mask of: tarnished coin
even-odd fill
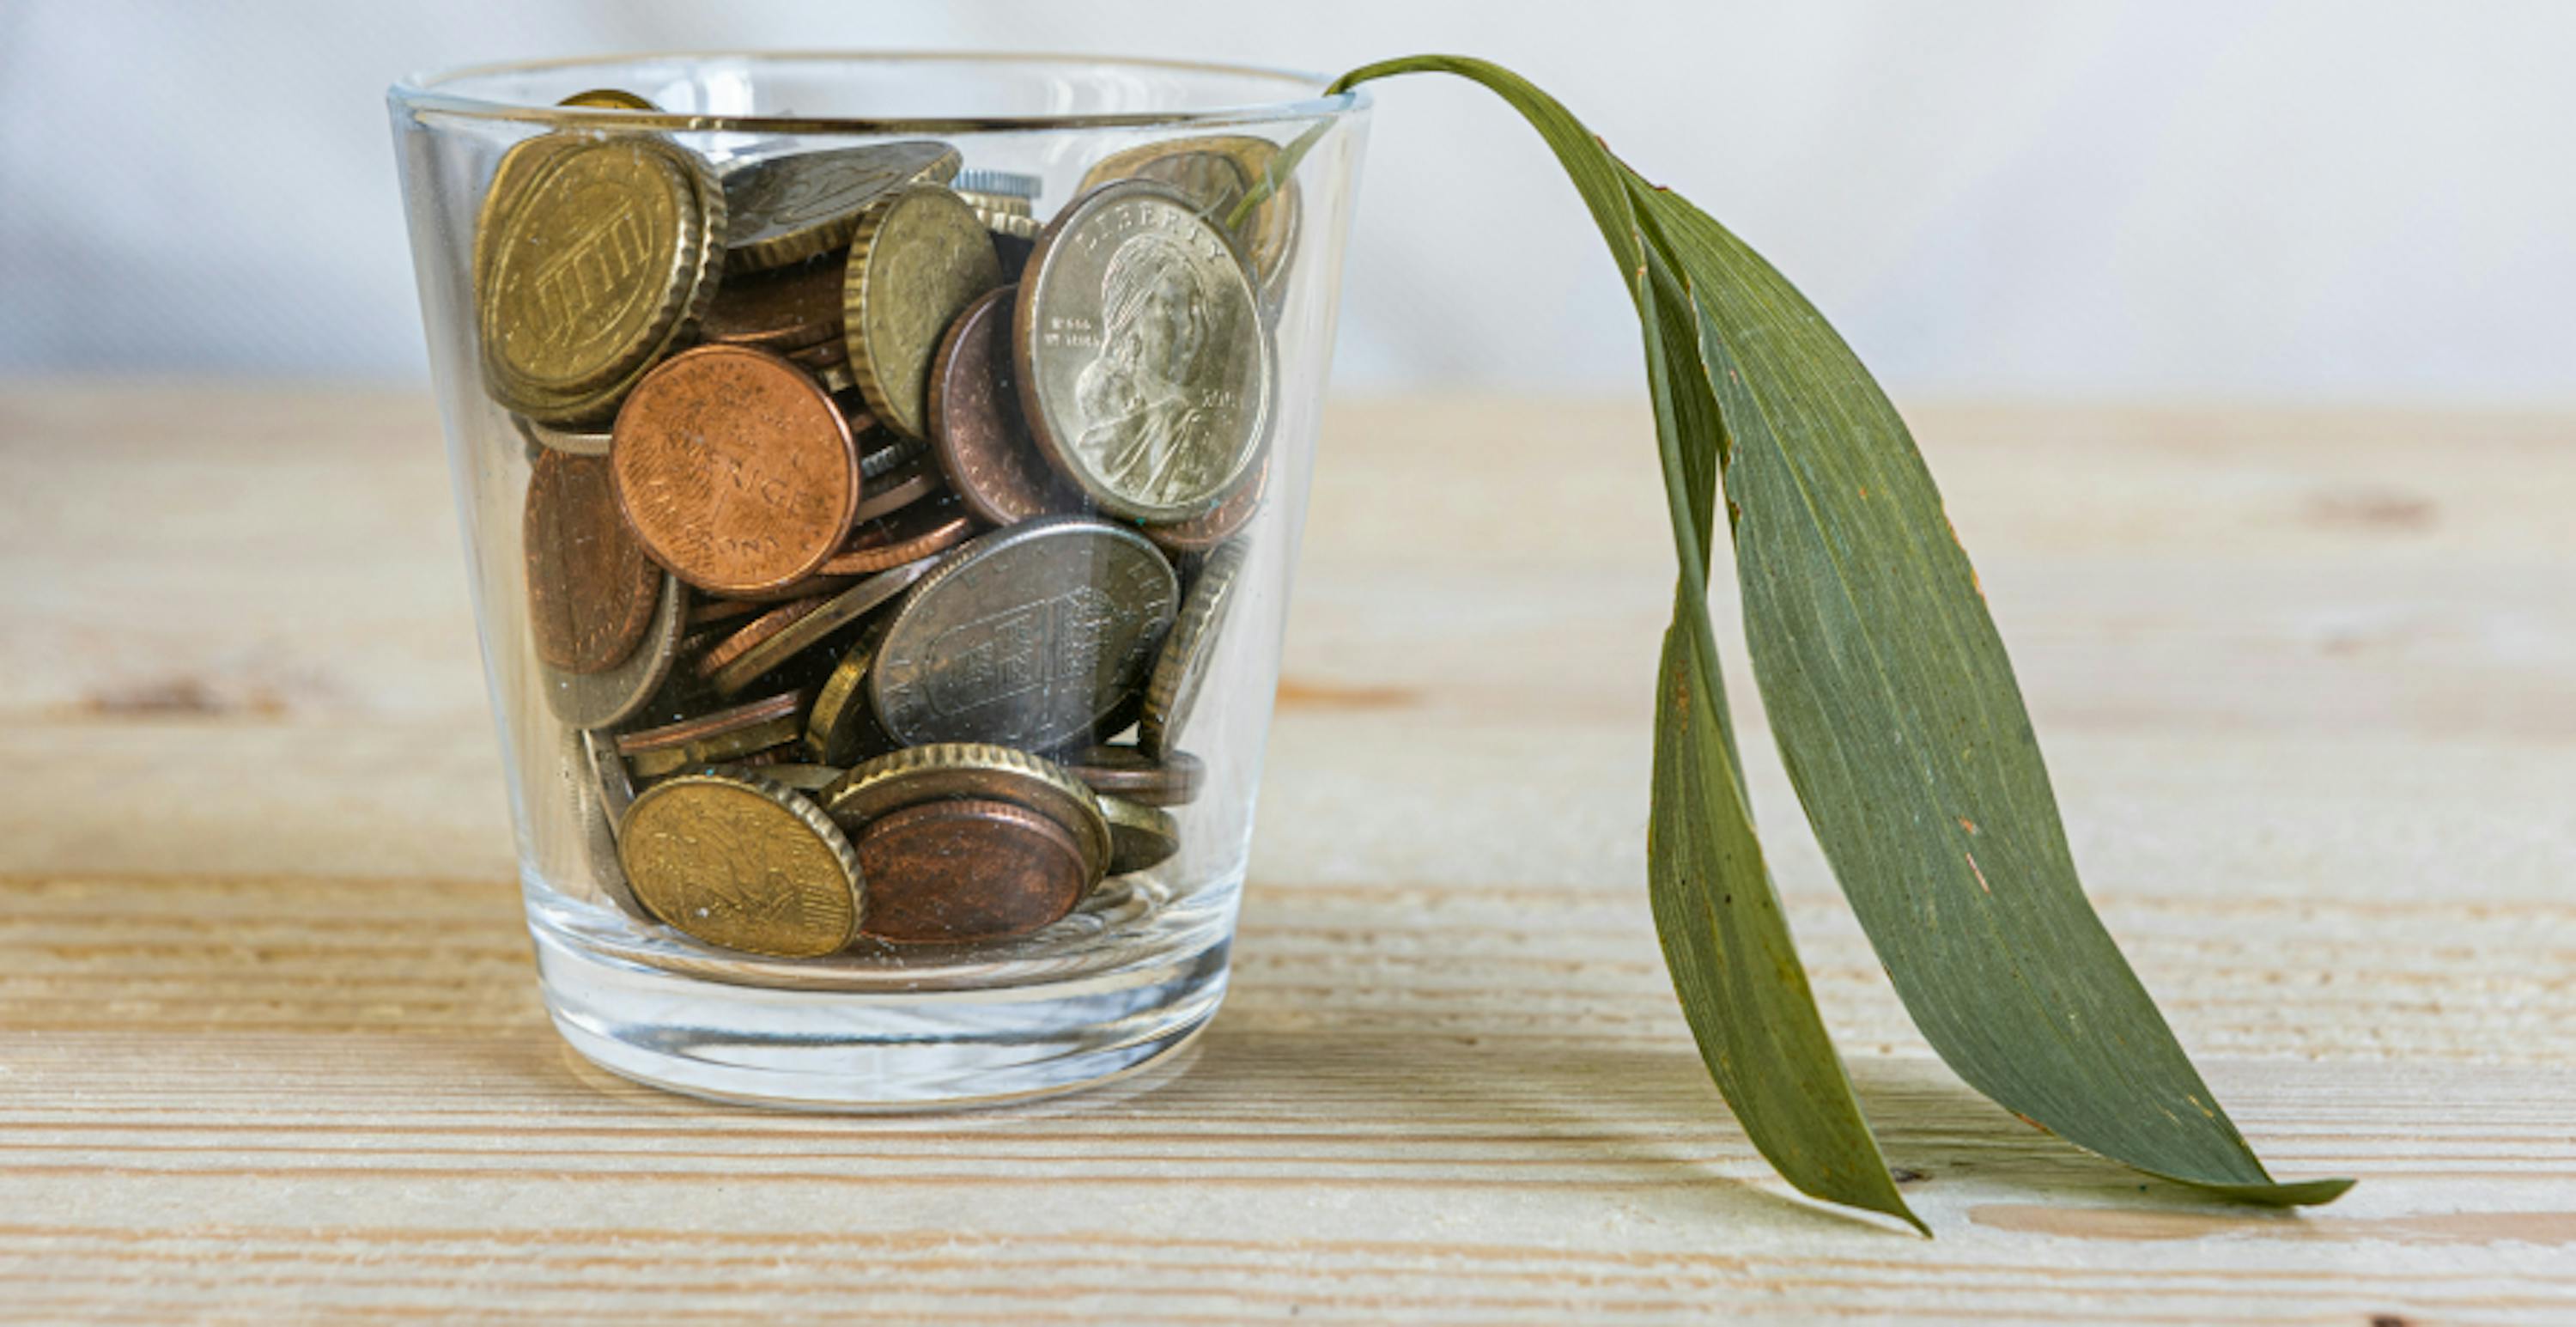
[[[872,485],[854,515],[854,521],[861,524],[882,519],[940,492],[943,487],[942,477],[934,466],[918,459],[918,453],[916,459],[898,466]]]
[[[606,457],[610,447],[612,435],[606,428],[569,428],[550,425],[515,414],[512,421],[523,438],[540,449],[582,456]]]
[[[1008,334],[1017,287],[1004,286],[980,297],[953,320],[933,358],[928,400],[932,452],[951,489],[977,516],[996,525],[1009,525],[1047,513],[1072,510],[1079,502],[1063,481],[1036,453],[1022,418]]]
[[[952,499],[935,502],[920,503],[882,519],[862,525],[843,549],[824,565],[824,573],[838,575],[864,575],[920,561],[964,541],[976,529],[973,517]]]
[[[671,345],[716,289],[717,251],[726,225],[723,197],[699,158],[662,138],[625,133],[604,138],[555,134],[520,144],[504,158],[478,219],[475,260],[478,330],[488,391],[517,413],[554,424],[603,417]]]
[[[643,638],[658,605],[663,576],[629,532],[619,513],[607,459],[541,450],[532,468],[523,511],[523,555],[534,649],[546,666],[578,674],[602,674],[628,658]]]
[[[774,633],[748,647],[714,672],[711,679],[718,694],[731,695],[744,689],[761,676],[891,601],[930,571],[926,561],[884,570],[834,595],[813,610],[800,615]]]
[[[1168,553],[1179,555],[1204,554],[1244,530],[1264,503],[1271,470],[1270,456],[1266,451],[1251,480],[1239,486],[1219,504],[1183,522],[1140,526],[1143,533]]]
[[[699,677],[710,677],[756,646],[769,639],[826,602],[826,596],[814,596],[789,601],[771,608],[709,647],[695,659],[694,668]]]
[[[640,95],[620,89],[610,88],[598,88],[576,93],[559,101],[557,106],[602,109],[620,109],[652,112],[659,109],[655,104]]]
[[[918,440],[905,438],[886,430],[875,430],[872,416],[861,414],[852,418],[853,432],[862,432],[862,471],[865,480],[872,484],[926,453],[926,446]],[[866,430],[862,431],[861,421],[866,421]]]
[[[634,917],[651,920],[628,887],[618,855],[616,832],[637,791],[623,759],[615,752],[613,742],[601,732],[566,729],[565,768],[574,785],[575,814],[583,820],[585,859],[595,884],[610,904]]]
[[[698,940],[724,948],[783,957],[818,957],[842,949],[856,936],[863,914],[858,861],[843,834],[806,795],[760,778],[699,773],[676,776],[643,791],[629,810],[620,834],[620,854],[631,889],[651,915]]]
[[[1214,658],[1216,642],[1238,596],[1234,588],[1246,561],[1247,547],[1240,541],[1220,545],[1209,555],[1187,594],[1147,682],[1144,705],[1138,720],[1138,745],[1144,754],[1157,757],[1169,749],[1190,716]]]
[[[706,345],[676,355],[637,385],[618,414],[611,458],[619,500],[630,524],[654,559],[693,585],[718,593],[755,593],[789,585],[812,574],[837,550],[857,516],[862,484],[856,447],[841,410],[807,373],[769,353],[741,346]]]
[[[866,632],[843,653],[820,688],[808,715],[803,743],[806,753],[824,763],[846,766],[895,745],[883,732],[870,709],[864,683],[882,636],[881,628]]]
[[[1086,872],[1086,888],[1104,873],[1111,850],[1109,831],[1096,794],[1063,768],[1040,757],[1007,747],[970,742],[930,744],[903,749],[862,762],[820,796],[836,823],[856,831],[903,808],[927,802],[964,798],[1005,802],[1034,811],[1065,827],[1079,845]]]
[[[805,696],[790,692],[673,723],[618,736],[615,746],[637,776],[653,779],[685,768],[736,760],[796,741],[803,729]]]
[[[537,663],[541,686],[549,706],[566,724],[579,729],[607,728],[624,721],[643,709],[666,680],[677,657],[686,616],[688,594],[675,577],[663,576],[655,610],[642,640],[625,660],[606,672],[578,674]]]
[[[868,208],[852,238],[843,294],[848,363],[870,408],[881,424],[911,438],[927,436],[926,392],[931,355],[953,318],[975,297],[1003,283],[1000,260],[985,228],[972,209],[944,187],[912,186]]]
[[[1047,227],[1022,278],[1014,316],[1013,351],[1024,416],[1041,454],[1105,513],[1142,523],[1186,521],[1215,506],[1252,477],[1267,440],[1273,393],[1273,357],[1250,272],[1225,236],[1178,194],[1158,184],[1131,182],[1105,186],[1075,201]]]
[[[829,348],[838,357],[843,329],[841,264],[826,256],[781,271],[728,276],[719,287],[700,321],[699,331],[704,340],[752,346],[794,356],[815,347]]]
[[[728,168],[723,177],[723,191],[734,220],[724,259],[729,271],[744,272],[776,267],[842,248],[849,242],[864,210],[890,193],[919,181],[942,181],[955,174],[961,161],[954,147],[934,141],[912,140],[759,158]]]
[[[866,935],[892,943],[959,943],[1005,939],[1038,930],[1069,914],[1089,887],[1089,875],[1074,836],[1047,816],[1007,802],[984,800],[946,800],[910,806],[868,823],[855,846],[869,899]]]
[[[847,771],[841,767],[803,762],[768,759],[756,764],[746,762],[715,766],[713,772],[731,774],[748,773],[812,797],[840,779]]]
[[[1100,801],[1111,832],[1112,852],[1107,874],[1114,876],[1146,869],[1175,856],[1181,847],[1178,821],[1164,809],[1113,796],[1103,796]]]
[[[1240,225],[1228,225],[1238,205],[1278,162],[1280,149],[1268,140],[1243,135],[1217,135],[1160,142],[1127,149],[1102,160],[1087,172],[1076,194],[1121,179],[1146,179],[1166,184],[1190,199],[1203,216],[1226,230],[1252,265],[1266,298],[1275,301],[1282,291],[1298,238],[1302,209],[1300,192],[1293,178],[1280,181],[1270,195],[1252,208]]]
[[[1046,750],[1085,738],[1135,697],[1177,609],[1178,579],[1160,552],[1134,532],[1084,518],[1045,518],[982,535],[943,557],[897,607],[868,678],[873,709],[888,734],[907,743],[972,741]]]
[[[1169,806],[1189,803],[1197,797],[1205,777],[1204,763],[1186,751],[1169,750],[1159,759],[1147,756],[1133,746],[1101,745],[1070,757],[1066,767],[1098,793],[1149,806]]]

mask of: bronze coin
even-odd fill
[[[1077,510],[1078,500],[1036,451],[1023,422],[1008,336],[1017,287],[1007,285],[979,297],[952,322],[933,357],[928,402],[933,455],[953,490],[982,520],[1006,526],[1040,515]]]
[[[1184,751],[1170,751],[1160,761],[1131,746],[1102,745],[1068,758],[1065,768],[1097,792],[1147,806],[1183,805],[1195,799],[1206,776],[1202,760]]]
[[[826,602],[828,597],[820,595],[798,599],[772,608],[711,646],[697,658],[693,668],[699,677],[710,677],[754,647],[773,637]]]
[[[629,657],[644,637],[660,599],[662,574],[628,531],[620,515],[608,460],[546,449],[534,461],[523,514],[523,554],[534,645],[539,658],[550,667],[581,675],[604,673]]]
[[[1008,938],[1036,930],[1069,914],[1088,886],[1081,850],[1071,833],[1044,815],[1001,801],[968,799],[927,802],[894,812],[868,824],[855,846],[866,899],[865,934],[894,943],[953,943]]]
[[[862,525],[845,547],[823,566],[826,575],[864,575],[907,564],[943,551],[965,540],[975,529],[975,520],[953,500],[919,504],[889,517]]]
[[[616,740],[616,751],[628,757],[664,750],[675,749],[753,727],[783,717],[800,716],[805,698],[800,693],[788,692],[673,723],[620,735]]]
[[[1168,552],[1181,555],[1207,553],[1242,529],[1261,508],[1271,468],[1266,452],[1258,472],[1218,505],[1193,518],[1170,524],[1141,526],[1141,533]]]
[[[900,466],[869,487],[866,497],[858,504],[852,524],[861,524],[880,519],[940,491],[943,486],[941,477],[934,467],[916,460]]]
[[[610,458],[620,505],[649,555],[687,582],[717,593],[747,594],[786,587],[812,574],[838,549],[858,517],[862,482],[856,445],[841,411],[809,374],[775,355],[748,347],[714,344],[683,351],[647,374],[618,412]]]
[[[759,600],[729,599],[693,596],[694,601],[686,613],[686,626],[692,629],[720,624],[755,615],[766,610]]]
[[[720,285],[698,327],[706,341],[745,345],[792,355],[828,343],[835,357],[843,356],[842,269],[838,259],[827,257],[780,272],[730,276]]]

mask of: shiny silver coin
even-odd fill
[[[1014,316],[1013,351],[1025,417],[1041,452],[1104,513],[1158,525],[1186,520],[1215,506],[1254,476],[1266,442],[1273,408],[1275,364],[1253,274],[1226,235],[1177,193],[1162,185],[1138,181],[1103,186],[1073,203],[1041,234],[1023,275]]]
[[[886,733],[905,745],[966,740],[1043,751],[1082,739],[1133,714],[1157,651],[1173,623],[1178,599],[1178,577],[1158,549],[1133,531],[1082,518],[1040,519],[986,534],[952,551],[909,592],[889,620],[866,677],[871,705]]]

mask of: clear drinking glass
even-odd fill
[[[1323,96],[1321,78],[1255,68],[1087,57],[701,54],[479,67],[397,84],[389,98],[434,379],[443,416],[542,990],[561,1035],[595,1063],[639,1081],[714,1098],[834,1109],[905,1108],[993,1101],[1066,1089],[1137,1067],[1180,1046],[1212,1016],[1223,994],[1333,333],[1343,245],[1368,115],[1363,95]],[[1144,169],[1223,227],[1254,286],[1271,368],[1262,469],[1231,492],[1252,513],[1225,556],[1238,561],[1222,626],[1200,660],[1198,700],[1170,737],[1204,766],[1194,799],[1169,807],[1180,848],[1157,865],[1094,883],[1068,915],[1031,933],[946,943],[893,943],[864,934],[824,957],[778,957],[705,943],[632,902],[611,767],[651,793],[616,740],[710,701],[670,701],[710,646],[767,610],[665,580],[644,638],[609,675],[653,693],[644,712],[585,731],[562,714],[564,675],[541,659],[531,622],[531,473],[551,448],[641,449],[617,415],[533,428],[494,398],[478,295],[477,230],[506,152],[540,135],[557,144],[653,138],[680,149],[712,178],[784,155],[919,139],[950,144],[982,194],[1035,191],[1019,240],[1073,203],[1101,162],[1164,160],[1156,145],[1197,138],[1294,162],[1271,225],[1253,236],[1195,158],[1196,171]],[[1078,735],[1032,734],[1033,755],[1114,787],[1092,745],[1136,745],[1132,705]],[[1016,663],[984,661],[976,679],[1055,667],[1079,654],[1090,619],[1064,608]],[[572,280],[615,280],[635,257],[628,233],[610,227],[563,239]],[[834,631],[805,655],[806,680],[864,646],[907,601],[900,596]],[[1090,603],[1104,534],[1019,569],[1074,586],[1063,603]],[[1176,617],[1213,555],[1162,549],[1172,568]],[[685,746],[653,766],[665,776],[748,769]],[[973,540],[929,555],[906,596],[994,531],[985,518]],[[664,361],[698,341],[700,304],[653,354]],[[596,88],[636,94],[654,110],[606,104],[557,105]],[[1104,526],[1142,528],[1078,498],[1055,509]],[[902,746],[872,710],[871,753]],[[706,281],[743,280],[717,247]],[[977,889],[985,859],[968,854],[959,889]],[[877,821],[831,822],[849,845]],[[817,808],[829,792],[801,768]],[[1302,140],[1302,155],[1266,155]]]

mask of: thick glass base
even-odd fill
[[[1221,936],[1196,951],[1107,973],[974,990],[790,989],[724,983],[615,956],[540,921],[533,928],[544,998],[558,1030],[575,1049],[604,1069],[651,1086],[721,1101],[819,1111],[912,1111],[993,1105],[1078,1089],[1140,1068],[1182,1047],[1214,1015],[1226,988],[1231,943]]]

